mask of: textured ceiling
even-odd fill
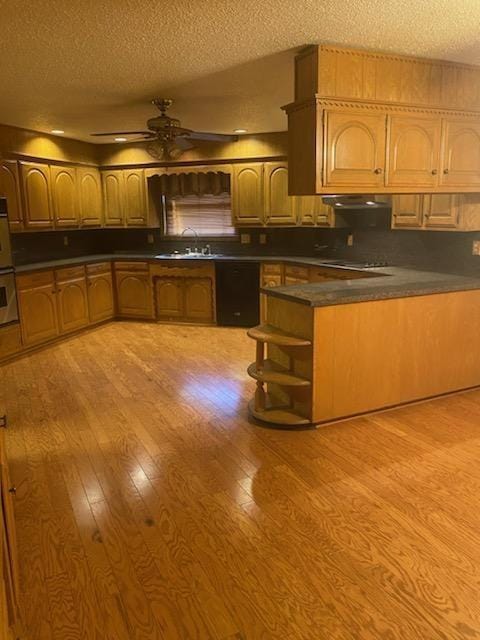
[[[181,119],[183,125],[194,129],[228,132],[237,127],[247,128],[251,132],[277,131],[286,129],[286,121],[279,107],[291,100],[293,91],[293,55],[298,48],[308,43],[327,42],[480,64],[480,2],[475,0],[227,0],[18,0],[0,0],[0,122],[43,131],[61,127],[69,137],[90,140],[89,132],[144,127],[145,120],[157,112],[149,102],[152,97],[172,97],[175,101],[172,113]]]

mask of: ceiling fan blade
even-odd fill
[[[189,140],[190,136],[189,137],[177,136],[175,139],[174,144],[183,151],[185,151],[194,148],[195,145]]]
[[[89,134],[92,136],[104,136],[127,135],[141,135],[150,137],[155,134],[150,131],[123,131],[119,132],[111,132],[99,133],[95,133]]]
[[[207,132],[196,132],[194,131],[188,135],[188,139],[199,140],[217,142],[233,142],[238,140],[238,136],[236,135],[211,133]]]

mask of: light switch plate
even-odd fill
[[[347,246],[353,246],[354,242],[354,239],[353,234],[349,234],[347,238]]]
[[[474,240],[472,246],[472,255],[480,256],[480,240]]]
[[[63,242],[64,246],[68,246],[69,244],[69,240],[68,235],[64,235],[63,238]]]
[[[240,237],[241,244],[250,244],[251,240],[251,237],[249,233],[242,233],[241,232]]]
[[[267,243],[267,235],[263,233],[262,232],[259,236],[259,243],[262,245],[266,245]]]
[[[154,237],[152,233],[148,233],[147,236],[147,243],[150,244],[154,244]]]

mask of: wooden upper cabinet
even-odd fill
[[[288,167],[286,162],[268,162],[264,164],[264,212],[266,224],[280,225],[281,224],[295,224],[296,220],[294,199],[288,195]]]
[[[88,325],[89,321],[87,286],[84,266],[61,269],[56,271],[56,285],[59,325],[60,333],[67,333],[84,327]]]
[[[77,170],[77,178],[80,225],[83,227],[97,227],[102,225],[102,213],[103,208],[102,199],[102,190],[100,173],[96,168],[90,167],[79,167]]]
[[[442,167],[440,177],[440,185],[447,186],[464,187],[480,187],[480,123],[463,120],[445,119],[443,123],[442,158]]]
[[[140,169],[138,170],[132,169],[123,171],[124,187],[125,209],[126,224],[132,226],[147,226],[147,211],[146,184],[144,170]]]
[[[51,199],[50,174],[50,169],[49,165],[45,164],[25,162],[21,162],[21,180],[25,206],[24,213],[24,224],[27,229],[44,228],[53,228],[53,219]]]
[[[104,220],[105,226],[124,226],[125,219],[124,200],[124,176],[122,170],[103,171],[102,176],[104,200]]]
[[[326,110],[324,116],[324,151],[325,155],[324,172],[324,185],[335,187],[349,186],[373,189],[384,186],[386,131],[386,114],[372,114],[350,111]]]
[[[263,163],[250,164],[239,164],[234,166],[232,188],[232,212],[234,225],[259,225],[263,224],[264,218],[263,209],[264,211],[263,192],[264,170]]]
[[[3,160],[0,164],[0,195],[7,198],[8,217],[10,230],[12,232],[22,230],[23,226],[23,214],[20,187],[20,180],[17,160]]]
[[[392,196],[392,228],[421,228],[423,224],[423,195],[419,194],[404,194]]]
[[[51,166],[50,170],[54,219],[56,227],[76,227],[79,223],[77,181],[76,169],[72,167]]]
[[[424,223],[426,228],[456,228],[458,223],[459,215],[459,205],[458,200],[459,198],[457,194],[432,194],[423,196]]]
[[[331,206],[324,204],[321,196],[295,196],[295,205],[298,224],[304,226],[314,225],[326,227],[330,227],[334,226],[335,216]]]
[[[396,115],[389,117],[388,136],[388,159],[386,177],[386,186],[417,187],[423,187],[428,188],[435,187],[438,183],[440,171],[440,155],[441,121],[439,117],[424,117]]]

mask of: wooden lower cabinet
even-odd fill
[[[85,267],[83,266],[61,269],[57,270],[55,275],[56,281],[56,292],[59,326],[60,333],[66,333],[86,327],[89,323],[89,316],[87,290],[87,285],[85,271]]]
[[[0,429],[0,559],[0,640],[14,640],[21,637],[20,595],[16,532],[15,525],[13,501],[15,494],[15,489],[10,478],[6,455],[4,429]]]
[[[89,319],[91,324],[113,318],[115,314],[115,309],[113,287],[113,281],[110,263],[106,262],[86,266]]]
[[[149,319],[153,318],[153,298],[151,282],[148,265],[147,263],[115,263],[115,275],[117,298],[117,304],[118,314],[123,317],[130,318],[142,318]]]
[[[54,272],[49,271],[17,276],[18,300],[23,344],[27,346],[35,345],[55,338],[59,333],[59,329]]]
[[[0,360],[14,355],[22,350],[22,345],[20,323],[15,323],[10,325],[0,328]]]
[[[155,294],[157,315],[159,319],[185,322],[214,323],[213,287],[212,279],[208,277],[161,277],[155,278]]]

